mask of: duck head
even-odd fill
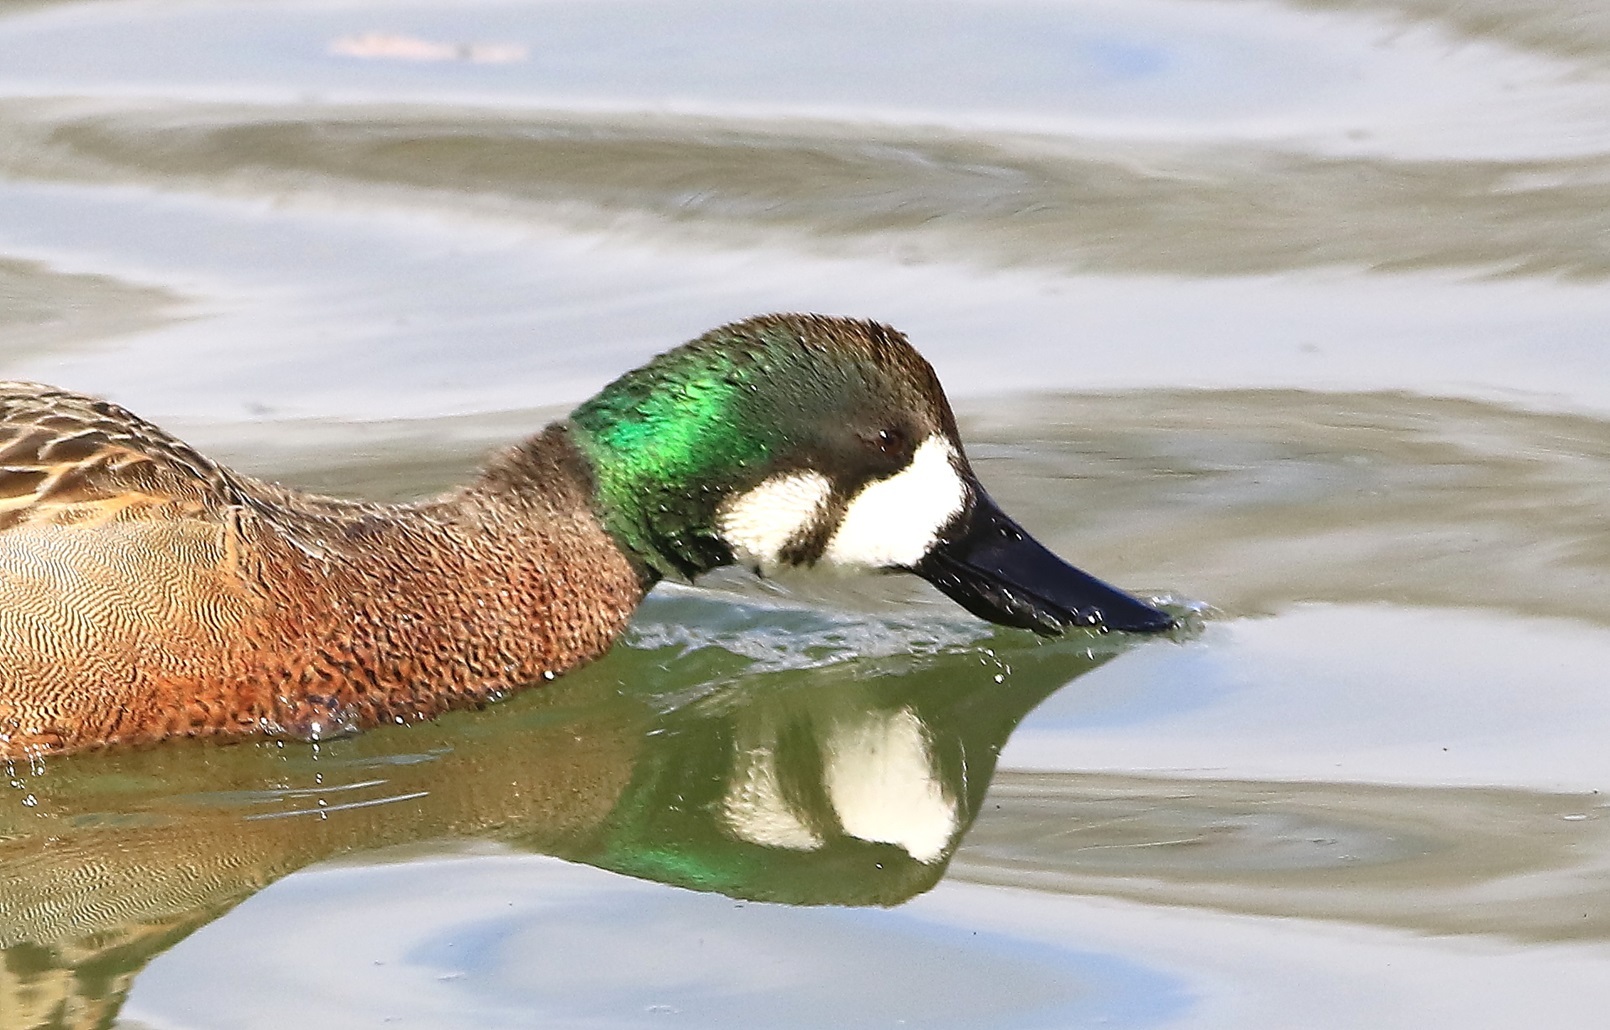
[[[877,323],[812,315],[767,315],[721,327],[621,377],[570,415],[570,432],[594,472],[596,505],[605,525],[650,582],[667,576],[690,580],[715,567],[738,562],[764,576],[789,567],[908,571],[923,577],[971,612],[985,619],[1050,635],[1074,626],[1157,632],[1174,624],[1168,615],[1068,564],[1035,541],[993,503],[968,465],[950,406],[932,369],[899,332]]]

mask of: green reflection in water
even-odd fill
[[[275,880],[316,861],[381,848],[438,850],[449,841],[492,841],[697,890],[798,904],[889,905],[932,887],[977,814],[1003,742],[1024,714],[1052,691],[1137,642],[1120,636],[1075,636],[1047,645],[1018,632],[989,636],[965,621],[895,622],[750,605],[683,590],[659,595],[643,610],[628,644],[594,667],[490,709],[316,746],[259,742],[233,746],[195,744],[88,755],[10,771],[0,830],[0,1027],[107,1024],[135,975],[154,956]]]

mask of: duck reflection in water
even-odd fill
[[[492,842],[692,889],[793,904],[892,905],[934,886],[980,808],[1000,751],[1018,721],[1053,691],[1139,642],[1125,635],[1078,632],[1045,644],[1009,631],[986,636],[962,620],[914,624],[749,604],[684,589],[651,597],[626,643],[610,660],[489,710],[307,747],[259,741],[226,748],[195,743],[83,755],[39,772],[12,770],[35,804],[0,816],[0,1028],[109,1024],[138,972],[153,957],[269,884],[311,863],[377,849],[440,850],[457,842]],[[165,783],[211,783],[208,791],[174,798]],[[770,659],[742,656],[756,642],[776,645]]]

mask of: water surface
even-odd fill
[[[1144,3],[243,3],[108,0],[6,5],[0,17],[0,373],[108,395],[244,471],[324,491],[398,500],[437,492],[643,358],[724,321],[774,309],[880,317],[907,330],[948,384],[978,473],[1005,508],[1076,564],[1191,613],[1188,629],[1161,640],[1075,634],[1053,642],[982,625],[908,579],[758,582],[737,573],[655,592],[617,650],[587,670],[475,713],[323,743],[180,744],[11,767],[0,785],[0,1027],[699,1025],[1598,1026],[1610,1002],[1610,758],[1610,425],[1610,247],[1610,17],[1574,0],[1471,4],[1424,0],[1148,0]]]

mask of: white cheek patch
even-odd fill
[[[963,510],[968,492],[957,470],[955,448],[942,435],[929,436],[917,449],[907,467],[895,475],[866,485],[848,504],[845,516],[824,550],[823,560],[838,567],[879,568],[916,565],[934,545],[941,530]]]
[[[831,483],[817,472],[802,472],[772,477],[724,505],[718,516],[718,530],[739,562],[762,571],[772,571],[780,565],[780,552],[795,538],[812,527],[821,519],[831,492]]]

